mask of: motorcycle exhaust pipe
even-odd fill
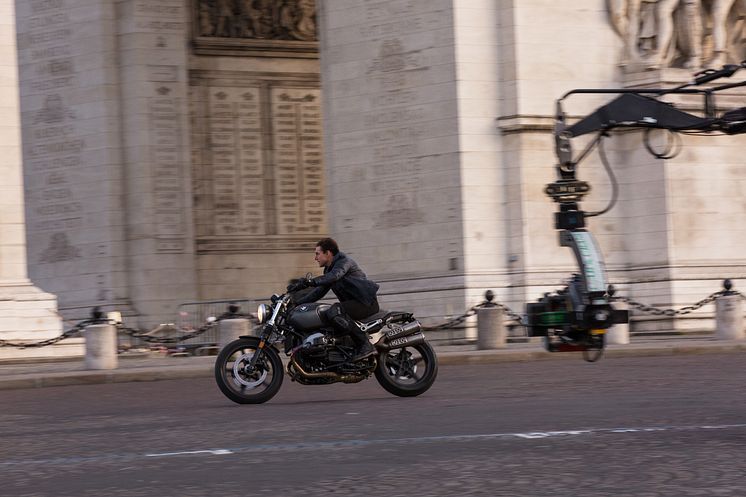
[[[419,332],[414,334],[390,340],[383,339],[376,344],[376,347],[384,351],[402,348],[409,346],[413,346],[425,343],[425,335]]]
[[[385,338],[389,342],[395,339],[408,336],[418,332],[421,330],[421,324],[417,321],[412,321],[412,322],[401,325],[394,323],[389,323],[388,326],[389,329],[384,332]]]
[[[290,357],[290,362],[288,366],[292,365],[300,374],[307,378],[332,378],[336,379],[340,376],[338,373],[326,371],[327,372],[309,372],[305,371],[302,367],[297,361],[294,353]]]

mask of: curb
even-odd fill
[[[498,350],[472,351],[465,353],[447,353],[438,355],[439,365],[480,364],[492,364],[510,362],[522,362],[542,360],[582,360],[582,353],[576,352],[551,353],[544,350],[508,351]],[[725,354],[746,353],[746,343],[737,342],[735,343],[714,343],[710,345],[667,345],[651,347],[639,346],[613,346],[607,347],[601,359],[616,358],[665,356],[682,355]]]
[[[81,371],[59,372],[47,374],[37,373],[33,375],[18,374],[4,377],[0,376],[0,390],[24,389],[49,387],[138,382],[201,378],[211,377],[213,373],[213,366],[203,364],[195,365],[173,364],[175,365],[135,368],[127,368],[104,371]],[[551,353],[541,349],[523,350],[512,350],[500,349],[495,350],[440,352],[438,356],[439,365],[471,365],[552,360],[582,360],[581,352],[561,353]],[[605,350],[603,358],[649,357],[658,356],[716,354],[730,354],[746,352],[746,343],[741,342],[719,343],[692,345],[676,345],[648,347],[642,346],[611,346]]]
[[[5,378],[0,378],[0,390],[39,388],[61,386],[72,386],[102,384],[155,381],[198,378],[211,376],[213,372],[213,367],[206,368],[202,366],[185,366],[172,367],[145,368],[134,370],[121,369],[103,372],[99,371],[83,371],[56,373],[52,373],[48,375],[38,375],[31,377],[25,377],[21,375]]]

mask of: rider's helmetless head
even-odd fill
[[[324,238],[318,241],[315,248],[315,255],[314,260],[318,263],[319,267],[327,267],[331,265],[333,258],[339,251],[337,242],[331,238]]]

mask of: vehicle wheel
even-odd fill
[[[225,346],[218,355],[215,364],[215,379],[220,389],[226,397],[239,404],[256,404],[265,402],[272,398],[280,389],[284,374],[282,362],[276,350],[271,347],[264,347],[253,371],[248,370],[251,359],[258,350],[259,338],[252,337],[238,339]]]
[[[438,369],[437,358],[431,346],[426,343],[382,352],[379,358],[375,373],[376,378],[382,387],[392,394],[403,397],[417,396],[428,390],[436,379]]]

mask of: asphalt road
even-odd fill
[[[63,387],[0,392],[0,496],[9,496],[287,496],[338,495],[351,496],[570,496],[575,497],[746,496],[746,421],[744,395],[746,357],[737,354],[605,359],[593,365],[579,361],[550,361],[442,367],[434,388],[419,398],[405,399],[390,396],[372,379],[357,385],[300,386],[286,380],[278,396],[262,406],[238,406],[225,399],[210,379]]]

